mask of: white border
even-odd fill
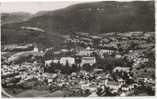
[[[2,2],[64,2],[62,1],[66,2],[70,1],[85,2],[90,2],[105,1],[118,1],[122,2],[120,1],[124,2],[137,1],[155,1],[155,23],[156,25],[157,19],[156,21],[157,15],[156,16],[157,10],[157,8],[156,10],[157,6],[157,1],[155,0],[0,0],[0,4]],[[138,97],[140,96],[131,97],[133,96],[129,97],[93,97],[87,98],[86,96],[86,99],[90,99],[91,98],[96,99],[100,98],[98,99],[102,98],[101,99],[105,98],[108,99],[112,98],[117,99],[124,99],[128,98],[133,99],[147,99],[145,98],[153,99],[157,98],[156,96],[157,96],[157,85],[156,87],[156,94],[155,96],[145,96],[141,97],[143,96]],[[156,37],[155,42],[156,42],[157,37],[156,32],[157,26],[155,25],[155,39]],[[81,98],[79,99],[84,99],[85,97],[72,98],[70,97],[64,97],[67,98],[76,99]],[[61,97],[55,97],[52,99],[64,99]],[[156,70],[156,85],[157,83],[157,68],[155,68]],[[155,55],[156,53],[155,57],[157,60],[157,52],[155,51]],[[157,43],[155,43],[155,50],[156,50]],[[37,98],[40,99],[46,99],[44,98]],[[1,69],[0,71],[0,77],[1,75]],[[1,93],[1,85],[0,87],[0,91]],[[0,60],[1,60],[1,56],[0,55]],[[157,64],[157,61],[154,62]],[[0,98],[1,98],[1,94],[0,93]],[[25,99],[23,98],[18,98],[21,99]],[[0,82],[1,84],[1,80],[0,78]],[[27,99],[31,99],[33,98],[29,98]],[[1,44],[0,47],[1,49]],[[17,98],[12,98],[15,99]],[[1,8],[1,4],[0,6]],[[1,27],[0,29],[1,31]],[[1,34],[0,36],[1,38]],[[1,51],[0,53],[1,55]],[[0,62],[1,64],[1,61]]]
[[[137,1],[156,1],[154,0],[0,0],[2,2],[18,2],[16,1],[23,2],[27,1],[30,2],[50,2],[48,1],[53,2],[58,2],[67,1],[71,1],[84,2],[88,2],[101,1],[115,1],[124,2]]]

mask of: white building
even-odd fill
[[[121,72],[121,71],[125,72],[129,72],[130,71],[130,67],[115,67],[113,70],[113,72],[117,72],[115,71]]]
[[[75,55],[82,56],[89,56],[95,51],[84,49],[86,50],[82,50],[80,51]]]
[[[103,50],[98,50],[96,51],[102,59],[103,57],[104,59],[104,54],[106,54],[110,55],[114,53],[115,51],[114,50],[106,49],[101,49]]]
[[[88,97],[98,97],[97,93],[96,92],[92,92]]]
[[[66,65],[67,61],[70,67],[71,66],[73,65],[71,64],[75,64],[75,59],[72,57],[63,57],[60,59],[60,63],[64,65]]]
[[[88,64],[92,65],[96,63],[96,61],[95,57],[82,57],[81,64],[80,63],[81,68],[84,64]]]
[[[55,59],[53,60],[45,60],[45,66],[51,66],[52,62],[53,63],[57,64],[60,60]]]
[[[53,61],[54,60],[45,60],[45,66],[50,66]]]
[[[118,90],[122,85],[123,84],[118,82],[106,80],[105,82],[105,86],[115,90]]]
[[[115,58],[119,59],[120,57],[121,59],[122,55],[118,54],[114,56],[116,57]]]
[[[39,49],[36,47],[34,47],[33,51],[35,52],[39,52]]]

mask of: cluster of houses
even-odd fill
[[[146,84],[153,89],[155,85],[155,81],[152,75],[155,74],[154,68],[148,66],[144,68],[140,67],[147,63],[151,60],[148,56],[146,56],[144,52],[148,49],[154,48],[154,43],[147,41],[151,36],[152,38],[153,33],[136,32],[122,33],[106,33],[98,35],[91,35],[87,33],[78,32],[70,38],[65,41],[65,45],[69,47],[65,48],[61,48],[60,50],[56,50],[53,48],[48,48],[41,52],[37,47],[30,44],[20,46],[16,45],[5,46],[2,51],[3,51],[3,56],[7,56],[9,53],[13,54],[6,58],[2,62],[2,79],[3,85],[7,86],[14,85],[23,85],[24,83],[28,83],[30,79],[35,79],[38,81],[48,83],[46,84],[49,88],[54,87],[60,88],[64,87],[69,89],[77,86],[79,88],[85,92],[88,88],[90,95],[88,96],[107,96],[109,90],[110,95],[125,96],[131,95],[135,95],[137,88],[142,86],[141,81]],[[48,73],[44,71],[44,68],[54,66],[51,64],[62,64],[63,67],[67,65],[71,67],[74,65],[82,67],[86,64],[90,66],[94,66],[99,60],[99,59],[104,60],[108,57],[112,57],[114,59],[126,59],[129,61],[133,62],[132,66],[122,66],[116,65],[111,71],[105,70],[101,68],[94,68],[93,73],[82,69],[78,72],[74,72],[69,75],[64,74],[63,75],[61,69],[56,72]],[[128,84],[129,80],[134,82]],[[99,94],[98,88],[102,91]]]

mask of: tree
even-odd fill
[[[98,89],[97,87],[97,92],[95,93],[99,96],[100,96],[102,95],[102,91],[103,89],[99,87]]]
[[[55,68],[56,69],[57,69],[61,70],[63,66],[62,65],[59,60],[58,63],[53,65]]]
[[[146,90],[148,94],[148,95],[153,96],[155,95],[155,91],[154,90],[153,91],[151,87],[147,87]]]
[[[90,71],[91,67],[90,64],[86,63],[88,64],[84,64],[83,66],[83,70]]]
[[[105,92],[106,92],[105,96],[113,96],[112,92],[111,94],[111,89],[109,87],[105,87]]]
[[[85,96],[86,96],[90,95],[90,91],[91,90],[87,89],[85,91]]]
[[[129,48],[129,49],[133,49],[133,50],[137,49],[138,45],[138,43],[131,42]]]
[[[47,60],[52,59],[54,54],[53,53],[53,49],[51,47],[50,49],[46,50],[44,55],[44,59]]]
[[[81,62],[81,58],[80,57],[76,57],[75,60],[76,64],[80,64]]]
[[[77,72],[79,70],[77,66],[78,65],[73,64],[71,68],[71,72]]]
[[[70,74],[71,72],[71,67],[69,66],[69,62],[67,60],[65,66],[62,66],[62,72],[66,74]]]

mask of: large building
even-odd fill
[[[71,65],[75,64],[75,59],[72,57],[63,57],[60,59],[60,63],[64,65],[66,65],[68,62],[69,66],[73,66]]]
[[[96,63],[96,61],[95,57],[82,57],[80,66],[82,67],[84,64],[88,64],[92,65]]]

